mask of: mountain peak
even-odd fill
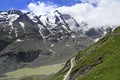
[[[55,9],[54,14],[55,12],[60,13],[57,9],[56,11]]]
[[[57,10],[56,10],[52,13],[58,15],[63,15]]]
[[[19,15],[24,14],[19,10],[8,10],[8,12],[7,10],[8,14],[17,14]]]

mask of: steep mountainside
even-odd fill
[[[19,68],[30,67],[37,67],[42,65],[46,65],[59,63],[63,63],[67,60],[74,54],[77,52],[82,50],[95,41],[97,41],[94,39],[97,39],[103,36],[106,31],[108,30],[108,32],[111,31],[112,27],[109,26],[104,28],[100,27],[101,28],[92,28],[91,30],[88,24],[84,22],[78,23],[71,15],[67,14],[63,14],[58,11],[57,10],[52,13],[48,15],[43,15],[37,16],[29,12],[25,13],[22,12],[18,10],[10,10],[8,11],[0,11],[0,74],[10,71],[11,71],[15,70]],[[110,28],[109,30],[107,29]]]
[[[62,63],[64,62],[74,54],[72,53],[74,53],[85,48],[86,46],[90,45],[93,41],[93,39],[88,36],[81,31],[81,27],[87,27],[85,26],[80,26],[74,18],[67,14],[62,14],[56,10],[56,11],[49,15],[45,16],[41,15],[42,16],[37,16],[29,12],[28,13],[24,13],[18,10],[10,10],[8,11],[1,11],[0,14],[0,73],[4,73],[5,72],[14,70],[19,68],[28,67],[37,67],[42,65],[46,65],[58,63]]]
[[[80,52],[76,55],[71,58],[66,64],[62,70],[58,72],[54,78],[51,80],[119,80],[120,78],[120,62],[119,64],[120,60],[120,27],[116,28],[113,32],[110,32],[107,34],[97,42],[93,44],[84,50]]]

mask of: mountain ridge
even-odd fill
[[[70,68],[70,60],[74,57],[75,57],[75,60],[76,64],[72,69],[70,73],[70,75],[69,79],[65,79],[68,80],[109,80],[107,79],[112,80],[119,80],[120,77],[118,76],[120,73],[119,69],[120,70],[119,66],[120,64],[118,62],[120,61],[119,56],[120,56],[119,53],[119,46],[120,40],[119,42],[120,38],[119,36],[120,34],[120,26],[117,28],[112,32],[110,32],[107,34],[97,42],[93,44],[81,52],[80,52],[76,55],[72,57],[66,64],[62,70],[60,70],[52,80],[63,80],[64,78],[64,76]]]
[[[0,13],[0,59],[1,57],[0,62],[0,73],[4,73],[8,71],[12,71],[20,68],[27,67],[37,67],[43,65],[47,65],[51,64],[62,63],[68,59],[73,53],[71,52],[77,52],[75,51],[81,50],[93,42],[93,39],[89,37],[81,32],[74,31],[67,27],[70,27],[65,25],[67,24],[63,22],[66,22],[63,20],[58,16],[59,19],[61,19],[61,21],[58,20],[56,24],[55,21],[57,19],[54,14],[52,17],[54,18],[53,23],[51,23],[52,21],[50,20],[46,23],[49,23],[49,26],[48,24],[44,24],[39,18],[39,17],[31,13],[22,13],[21,11],[17,10],[9,10],[11,11],[1,12]],[[56,26],[54,26],[50,24],[54,24]],[[47,17],[45,20],[47,21]],[[69,49],[68,51],[65,49]],[[5,68],[8,67],[9,65],[9,68]],[[74,21],[73,18],[72,21]]]
[[[8,11],[1,11],[0,14],[0,66],[0,73],[2,74],[6,72],[16,70],[20,68],[22,68],[31,67],[31,68],[40,66],[54,64],[63,63],[69,59],[74,54],[77,52],[82,50],[91,44],[97,39],[104,36],[104,35],[112,30],[114,26],[107,26],[106,28],[102,27],[98,28],[88,28],[89,25],[88,24],[84,22],[78,23],[72,16],[72,15],[67,14],[63,14],[58,11],[56,11],[53,13],[49,15],[45,16],[41,15],[42,16],[37,16],[32,13],[28,12],[29,13],[24,13],[18,10],[10,10]]]

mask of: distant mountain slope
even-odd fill
[[[120,60],[120,25],[119,27],[114,30],[114,31],[107,34],[97,42],[93,44],[81,52],[80,52],[68,61],[62,70],[58,72],[54,78],[52,80],[119,80],[120,78],[120,62],[119,64]],[[71,65],[71,59],[75,58],[75,62],[74,62],[75,64],[70,73],[69,76],[68,75],[66,79],[65,79],[65,75],[67,74],[70,69]]]
[[[73,18],[72,15],[67,14],[63,14],[61,13],[57,10],[52,13],[47,15],[43,15],[37,16],[30,12],[24,13],[19,10],[9,10],[7,11],[0,11],[0,75],[6,72],[15,70],[20,68],[29,67],[36,67],[44,65],[48,65],[52,64],[63,63],[67,60],[74,54],[77,52],[82,50],[100,38],[104,36],[104,34],[112,30],[113,28],[113,26],[94,27],[95,28],[90,27],[86,22],[77,23],[79,22]]]
[[[18,10],[11,10],[7,11],[1,11],[0,14],[0,74],[3,73],[21,68],[28,67],[37,67],[43,65],[47,65],[51,64],[62,63],[69,59],[75,52],[83,49],[89,45],[93,42],[93,39],[88,36],[81,31],[81,28],[80,26],[74,18],[68,14],[63,14],[56,10],[53,13],[46,16],[40,15],[41,16],[37,16],[29,12],[28,13],[24,13]],[[81,27],[86,27],[87,26],[83,26]]]

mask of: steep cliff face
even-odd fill
[[[114,30],[114,31],[107,34],[97,42],[93,44],[84,50],[80,52],[68,61],[62,70],[58,72],[54,78],[51,80],[119,80],[120,78],[118,75],[120,75],[120,66],[119,68],[120,64],[119,65],[120,57],[119,59],[120,55],[120,51],[119,53],[120,47],[120,27],[119,27]],[[65,78],[72,65],[71,60],[72,59],[75,58],[75,62],[74,62],[75,64],[71,71],[67,77],[68,78]]]

